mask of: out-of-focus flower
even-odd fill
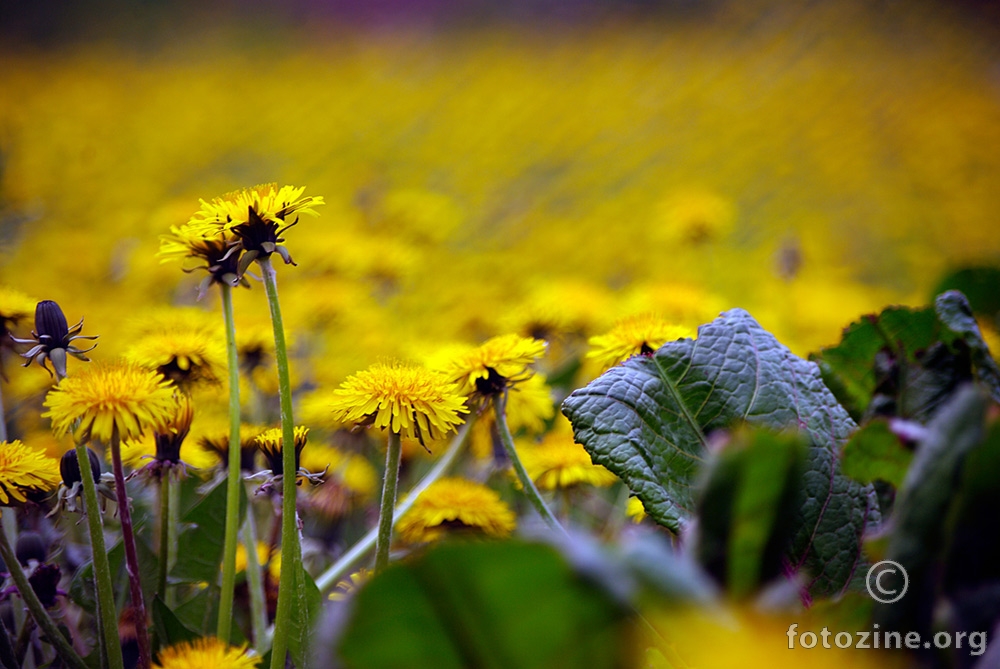
[[[411,544],[438,540],[450,532],[469,532],[499,538],[508,537],[515,528],[515,514],[493,489],[462,478],[444,478],[430,485],[416,500],[410,510],[399,519],[396,526],[401,538]]]
[[[505,409],[509,428],[513,435],[536,436],[544,432],[547,422],[556,414],[551,390],[543,374],[536,374],[524,382],[514,386],[509,390]],[[495,425],[495,415],[491,412],[486,412],[473,424],[470,449],[473,454],[481,458],[490,457],[502,451]]]
[[[318,487],[305,499],[310,508],[327,518],[334,519],[342,516],[357,504],[364,504],[373,497],[378,483],[378,477],[375,469],[367,459],[357,453],[346,453],[331,446],[313,445],[307,450],[303,451],[301,458],[302,469],[312,472],[323,472],[324,485]]]
[[[354,595],[361,587],[370,580],[372,573],[369,569],[362,568],[337,583],[333,590],[327,598],[332,601],[343,601]]]
[[[80,335],[83,325],[83,319],[69,329],[65,316],[57,303],[50,300],[45,300],[38,303],[35,310],[35,328],[32,332],[32,338],[22,339],[11,336],[12,340],[19,344],[31,344],[32,348],[21,355],[27,359],[25,367],[35,360],[52,375],[45,361],[51,359],[57,380],[66,377],[66,368],[67,354],[83,361],[89,361],[85,354],[95,348],[97,344],[85,349],[77,348],[72,342],[79,339],[94,340],[98,336],[86,336]]]
[[[732,203],[712,192],[699,189],[679,191],[669,196],[660,203],[657,217],[653,225],[653,236],[674,244],[702,245],[722,238],[727,235],[734,225],[736,217],[736,209]]]
[[[604,487],[614,484],[619,479],[614,474],[601,465],[595,465],[583,446],[574,442],[571,430],[558,427],[550,431],[539,444],[519,444],[518,454],[530,477],[540,489],[549,490],[567,488],[582,484]]]
[[[235,247],[235,238],[225,231],[206,233],[203,227],[186,224],[181,226],[171,226],[169,235],[161,235],[160,249],[157,255],[161,258],[161,263],[194,259],[204,263],[193,267],[184,267],[183,271],[190,272],[200,269],[209,272],[199,286],[198,297],[202,298],[211,284],[216,283],[229,286],[242,285],[249,288],[249,283],[244,277],[237,275],[239,255]]]
[[[257,562],[259,566],[268,566],[268,576],[276,583],[280,577],[280,551],[276,549],[272,555],[270,546],[267,543],[258,541],[256,548]],[[245,546],[242,542],[237,545],[235,564],[235,573],[245,572],[248,565],[247,557],[247,551]]]
[[[672,324],[653,314],[638,314],[619,320],[607,334],[592,337],[588,340],[592,348],[587,354],[587,358],[594,358],[606,369],[639,354],[651,354],[669,341],[687,337],[694,337],[695,333],[688,327]]]
[[[350,377],[333,394],[331,409],[338,420],[365,426],[371,425],[383,429],[387,428],[403,436],[421,439],[425,436],[435,438],[452,430],[463,421],[460,414],[468,413],[457,387],[440,373],[418,366],[401,363],[378,363]]]
[[[10,347],[9,335],[18,324],[32,314],[36,307],[36,302],[21,292],[3,285],[0,289],[0,347]]]
[[[242,252],[237,269],[237,276],[242,276],[252,261],[259,257],[266,257],[277,251],[287,264],[294,264],[288,251],[281,244],[284,240],[280,235],[298,222],[298,216],[289,223],[286,219],[293,214],[318,215],[313,207],[324,204],[323,198],[318,196],[303,197],[304,187],[285,186],[278,188],[277,184],[271,183],[235,191],[208,202],[202,199],[200,210],[194,214],[188,224],[193,230],[206,237],[222,234],[230,234],[236,239],[237,253]]]
[[[534,374],[530,366],[545,354],[547,346],[543,340],[526,338],[512,333],[491,338],[479,346],[456,356],[444,369],[445,373],[458,384],[459,392],[468,395],[476,395],[488,397],[502,393],[514,384],[525,381]]]
[[[49,410],[42,415],[51,419],[53,429],[58,437],[73,429],[76,440],[96,439],[109,442],[114,432],[124,441],[135,439],[149,428],[156,429],[169,421],[176,407],[173,386],[158,373],[145,369],[132,362],[119,360],[108,363],[101,363],[88,367],[80,374],[64,379],[46,395],[45,405]]]
[[[643,504],[639,498],[633,496],[629,498],[626,506],[625,513],[634,523],[639,523],[647,516]]]
[[[27,501],[27,494],[35,492],[46,492],[59,485],[59,463],[42,452],[30,447],[18,440],[0,442],[0,505],[6,506]]]
[[[214,421],[211,428],[207,429],[199,428],[201,433],[197,440],[199,446],[215,455],[219,464],[224,468],[227,466],[229,450],[229,428],[228,421],[220,421],[217,425]],[[241,471],[250,472],[256,471],[254,461],[257,450],[257,437],[266,431],[265,427],[246,424],[240,424]]]
[[[172,327],[158,332],[150,332],[137,339],[125,352],[125,357],[148,369],[157,371],[186,392],[198,383],[217,384],[224,375],[226,364],[225,344],[214,333],[198,327],[184,327],[182,322]]]
[[[246,655],[247,645],[237,647],[231,646],[214,637],[207,637],[170,646],[160,652],[153,666],[166,669],[255,669],[259,661],[257,657]]]

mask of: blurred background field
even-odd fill
[[[943,273],[960,266],[994,264],[1000,259],[1000,44],[990,3],[757,2],[473,4],[457,8],[444,3],[194,5],[186,3],[39,4],[29,10],[5,2],[0,64],[0,282],[34,298],[58,300],[71,323],[86,316],[85,334],[101,334],[97,358],[112,357],[134,343],[130,321],[164,305],[194,305],[214,313],[214,295],[196,304],[198,276],[156,260],[160,234],[188,219],[202,199],[261,182],[302,185],[328,203],[286,235],[296,267],[280,267],[280,289],[303,383],[330,387],[382,356],[424,358],[442,345],[513,331],[550,338],[553,356],[572,360],[619,317],[648,310],[693,327],[734,306],[744,307],[800,355],[837,341],[843,325],[888,303],[925,304]],[[237,313],[244,333],[267,324],[263,289],[238,290]],[[10,377],[15,386],[49,383],[39,370]]]

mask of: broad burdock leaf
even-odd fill
[[[888,420],[878,419],[870,422],[854,433],[845,447],[841,456],[842,469],[847,476],[862,483],[871,483],[877,480],[881,480],[891,484],[897,488],[901,485],[914,454],[905,447],[903,441],[893,430]]]
[[[839,472],[838,453],[856,425],[822,382],[817,366],[794,355],[743,310],[735,309],[700,327],[697,340],[684,339],[664,345],[651,356],[637,356],[613,368],[566,399],[562,408],[573,425],[576,440],[585,446],[594,461],[619,475],[640,499],[651,518],[677,532],[691,517],[694,507],[693,478],[706,458],[707,433],[743,422],[773,429],[798,428],[810,439],[796,529],[787,558],[792,569],[803,569],[813,577],[808,587],[815,595],[843,590],[861,559],[860,544],[865,527],[879,519],[873,488],[852,481]]]
[[[976,378],[989,393],[994,401],[1000,402],[1000,370],[991,355],[979,329],[968,301],[963,294],[957,291],[948,291],[938,296],[935,301],[935,310],[941,322],[961,339],[969,347],[971,361]]]

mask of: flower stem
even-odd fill
[[[295,578],[301,564],[301,555],[296,508],[297,491],[296,482],[296,463],[294,441],[294,426],[287,349],[277,289],[276,273],[269,257],[264,256],[257,259],[260,266],[268,300],[275,341],[275,358],[278,375],[278,383],[282,432],[282,462],[283,468],[282,485],[281,568],[272,652],[271,669],[283,669],[285,665],[289,631],[293,610],[304,613],[307,609],[303,579]],[[304,626],[300,625],[299,629],[305,633]]]
[[[503,394],[499,393],[494,396],[493,401],[496,424],[501,441],[526,495],[539,514],[552,529],[557,529],[564,533],[565,531],[544,501],[520,460],[514,446],[513,438],[506,420],[505,411],[506,399]]]
[[[168,476],[168,485],[167,490],[169,498],[168,528],[167,541],[167,564],[168,574],[177,561],[177,536],[179,520],[180,494],[180,481]],[[175,588],[167,590],[164,601],[171,610],[176,604],[177,593]]]
[[[234,601],[236,550],[238,538],[240,489],[242,485],[240,463],[240,414],[239,371],[232,297],[232,288],[227,285],[220,285],[226,336],[229,394],[229,437],[226,510],[224,534],[224,544],[219,612],[217,627],[217,637],[225,643],[229,642],[232,626],[232,616]]]
[[[124,665],[117,625],[116,606],[109,561],[104,539],[102,522],[88,449],[82,442],[76,446],[77,458],[81,474],[83,494],[91,544],[92,564],[96,586],[100,623],[103,633],[107,664],[110,669],[123,669]]]
[[[7,441],[8,434],[7,436],[6,420],[2,392],[2,379],[0,379],[0,441]]]
[[[378,575],[388,564],[396,496],[397,492],[401,451],[401,435],[397,432],[390,430],[388,438],[387,452],[379,519],[374,572]]]
[[[19,562],[13,549],[5,534],[0,530],[0,554],[15,585],[36,624],[43,630],[49,642],[55,649],[64,662],[76,669],[87,669],[87,665],[72,647],[51,618],[38,598]],[[0,516],[0,525],[2,525],[2,516]]]
[[[140,575],[141,573],[138,561],[134,529],[121,458],[120,437],[116,426],[112,431],[110,446],[112,457],[113,476],[115,480],[117,501],[126,561],[126,569],[129,581],[131,605],[135,611],[136,624],[135,629],[139,656],[137,666],[141,669],[148,669],[151,664],[151,654],[147,626],[147,620]]]
[[[396,507],[393,517],[394,523],[411,508],[417,498],[432,484],[448,471],[468,441],[475,415],[473,415],[458,431],[448,448],[437,461],[433,467]],[[315,581],[319,590],[324,593],[336,585],[339,579],[345,576],[350,570],[376,543],[379,529],[375,527],[346,552],[341,556],[339,560],[319,576]]]
[[[159,479],[159,499],[160,503],[159,516],[159,553],[157,587],[156,593],[166,602],[167,577],[169,564],[170,504],[169,481],[168,475]]]
[[[244,545],[246,549],[246,575],[251,604],[251,619],[253,638],[253,645],[258,654],[262,656],[266,653],[266,640],[267,618],[261,569],[258,559],[257,549],[258,539],[255,516],[251,505],[248,509],[243,531]]]

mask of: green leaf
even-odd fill
[[[737,598],[743,598],[782,573],[784,557],[795,525],[796,514],[795,501],[800,497],[807,446],[799,434],[742,429],[738,431],[712,463],[699,505],[696,553],[703,565]]]
[[[187,627],[169,608],[159,596],[155,596],[152,603],[152,619],[157,638],[160,639],[161,645],[166,646],[197,639],[200,635]]]
[[[71,599],[82,608],[90,613],[95,613],[97,600],[92,561],[88,561],[76,570],[68,591]],[[119,540],[108,553],[111,574],[117,574],[121,568],[124,560],[124,546]]]
[[[904,567],[909,580],[907,595],[892,604],[880,604],[875,607],[875,620],[888,628],[925,633],[930,630],[935,585],[945,544],[945,520],[959,481],[959,475],[966,455],[983,440],[985,418],[989,400],[974,386],[966,386],[956,394],[928,426],[928,434],[919,443],[911,466],[897,495],[886,557]],[[883,574],[881,581],[886,592],[903,588],[903,575],[898,572]]]
[[[178,542],[177,561],[171,572],[171,579],[175,582],[207,582],[215,585],[219,578],[224,545],[226,502],[226,481],[222,480],[180,519],[182,525],[187,527],[179,533]],[[246,497],[241,485],[240,498],[240,523],[246,510]]]
[[[458,669],[463,667],[540,669],[584,666],[598,669],[619,666],[621,643],[618,623],[624,612],[603,590],[577,575],[556,551],[548,546],[510,542],[437,545],[413,562],[395,564],[367,584],[351,601],[352,609],[337,650],[345,665],[359,669],[394,668]]]
[[[874,491],[841,475],[837,455],[856,425],[823,383],[816,365],[796,357],[742,309],[724,312],[718,319],[700,327],[697,341],[681,340],[664,345],[651,356],[637,356],[613,368],[566,399],[562,409],[573,424],[576,440],[585,446],[595,463],[605,466],[623,479],[642,502],[650,517],[677,532],[691,516],[694,503],[692,479],[705,459],[707,433],[743,422],[772,429],[797,428],[807,433],[810,441],[803,492],[796,505],[799,515],[789,557],[792,567],[805,569],[816,577],[809,587],[816,593],[836,592],[846,585],[860,557],[859,543],[866,525],[879,519]]]
[[[982,266],[964,268],[953,272],[942,279],[932,295],[938,295],[947,291],[959,291],[967,297],[973,312],[982,316],[995,319],[1000,316],[1000,267]]]
[[[178,621],[187,628],[202,636],[214,636],[217,628],[219,591],[219,587],[205,587],[189,599],[176,607],[173,612]],[[246,640],[243,632],[240,628],[236,617],[234,617],[229,641],[233,644],[240,644]]]
[[[969,304],[964,295],[957,291],[949,291],[938,296],[935,302],[936,311],[941,322],[957,335],[969,348],[972,365],[978,381],[988,390],[994,401],[1000,402],[1000,370],[992,357],[982,336]]]
[[[877,419],[870,422],[854,433],[842,452],[841,464],[844,474],[861,483],[871,483],[879,479],[890,483],[898,489],[901,485],[914,455],[891,430],[887,420]]]

